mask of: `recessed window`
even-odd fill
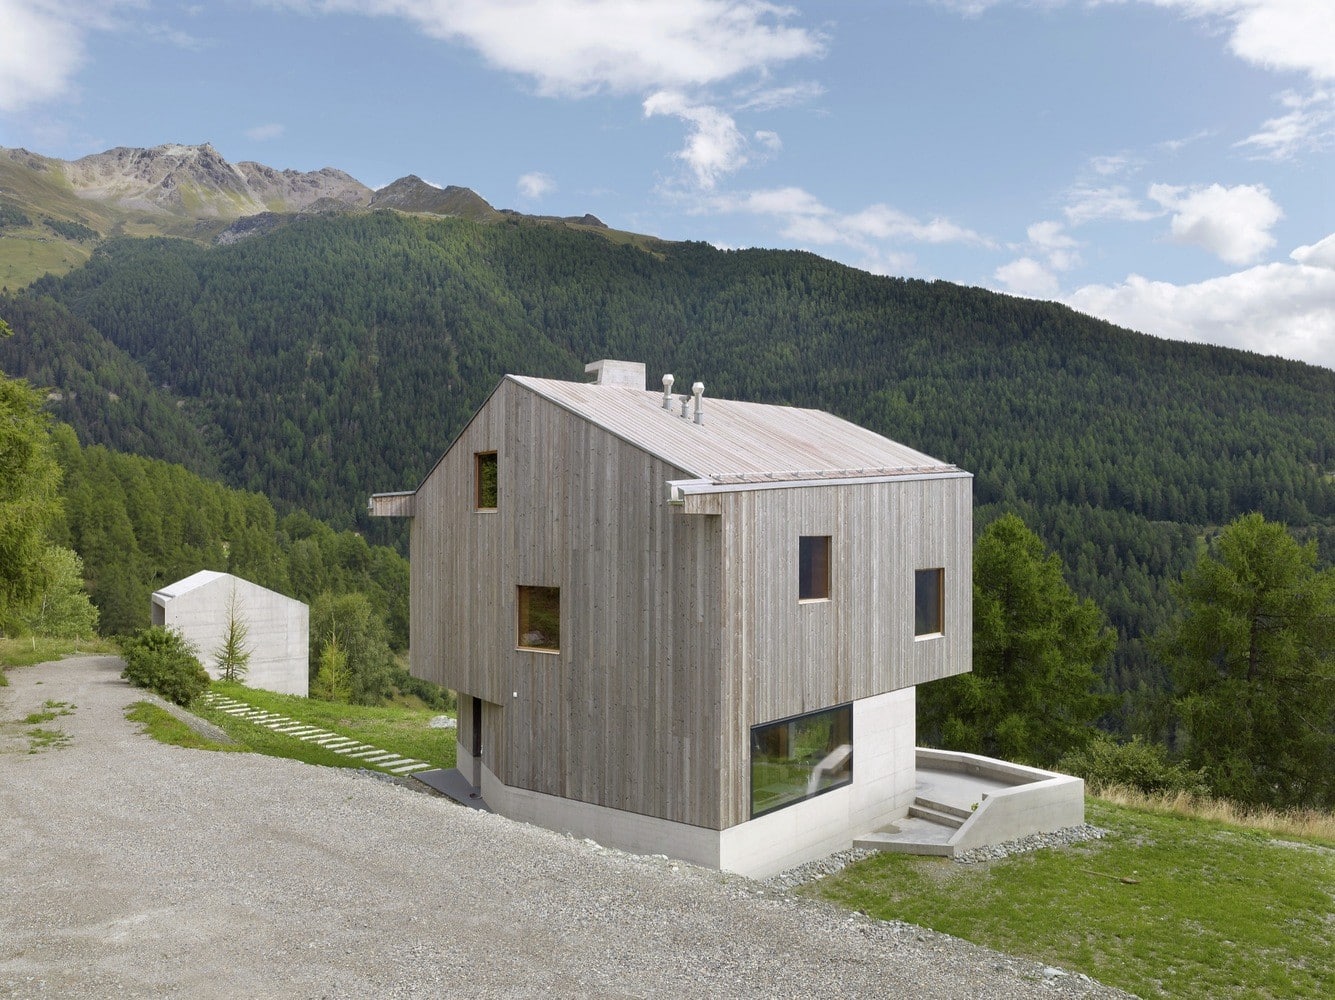
[[[915,576],[915,636],[938,634],[944,632],[943,597],[943,568],[917,570]]]
[[[560,652],[560,588],[551,587],[519,586],[518,591],[518,608],[517,645],[521,648],[555,652]]]
[[[753,818],[852,782],[853,769],[852,713],[850,704],[753,727],[751,733],[751,814]]]
[[[800,536],[799,541],[799,600],[815,600],[828,599],[830,595],[830,536]]]
[[[476,510],[496,510],[498,506],[498,461],[497,452],[475,453]]]

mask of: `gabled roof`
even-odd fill
[[[165,587],[153,593],[152,598],[160,598],[166,601],[180,596],[228,575],[222,572],[202,570]]]
[[[505,377],[691,475],[722,485],[790,481],[877,478],[910,475],[961,474],[958,468],[823,411],[703,397],[703,424],[693,422],[693,403],[688,405],[688,417],[681,418],[681,394],[674,395],[672,410],[663,409],[663,394],[620,385],[604,385],[509,375]]]

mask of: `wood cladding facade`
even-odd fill
[[[749,820],[749,737],[754,725],[891,691],[969,669],[971,649],[971,479],[965,474],[907,477],[900,481],[731,491],[669,504],[666,483],[701,474],[667,461],[512,378],[503,381],[412,496],[393,509],[411,509],[411,671],[460,692],[460,744],[473,744],[467,696],[482,699],[482,761],[506,785],[716,830]],[[519,586],[560,587],[560,651],[518,649],[516,600]],[[830,535],[830,600],[798,603],[798,538],[803,535]],[[938,637],[914,639],[914,570],[944,567],[946,625]],[[497,453],[497,510],[477,511],[476,454]],[[709,424],[691,429],[708,442]]]

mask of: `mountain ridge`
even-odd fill
[[[45,273],[65,273],[85,262],[100,241],[121,236],[169,236],[224,244],[273,231],[289,221],[282,217],[314,213],[350,213],[383,210],[464,218],[485,223],[517,222],[592,228],[614,233],[593,215],[564,217],[527,215],[511,209],[497,209],[470,188],[454,185],[438,187],[411,173],[375,190],[334,166],[308,171],[275,168],[256,161],[229,162],[208,142],[197,144],[164,143],[153,147],[120,146],[67,161],[21,148],[0,147],[0,287],[21,288]],[[652,239],[624,233],[633,240]]]

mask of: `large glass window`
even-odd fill
[[[476,453],[475,456],[476,510],[496,510],[498,506],[498,458],[496,452]]]
[[[753,727],[751,731],[751,814],[753,818],[852,782],[853,744],[851,703],[842,706]]]
[[[518,591],[518,612],[517,645],[522,648],[558,652],[560,648],[560,589],[552,587],[519,586]]]
[[[943,568],[916,570],[915,585],[915,637],[943,633]]]
[[[799,600],[829,599],[830,595],[830,536],[799,536]]]

